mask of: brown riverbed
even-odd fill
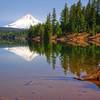
[[[82,82],[74,80],[67,80],[66,78],[62,80],[59,77],[55,79],[50,78],[52,79],[40,79],[26,80],[28,81],[21,80],[11,81],[8,83],[9,87],[3,83],[1,81],[0,88],[0,100],[99,100],[100,98],[100,90],[93,89],[90,87],[88,86],[92,85],[92,83],[86,82]]]

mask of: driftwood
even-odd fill
[[[82,78],[85,80],[93,80],[100,81],[100,68],[97,69],[87,75]]]
[[[87,80],[90,81],[88,80],[93,81],[100,81],[100,68],[97,69],[91,72],[85,76],[84,76],[80,78],[74,78],[76,79],[85,81],[86,80]]]
[[[97,69],[91,72],[85,76],[84,76],[80,78],[73,78],[75,79],[83,81],[87,81],[91,82],[95,84],[100,88],[100,68]]]

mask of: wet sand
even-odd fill
[[[93,84],[89,82],[73,80],[74,79],[69,80],[71,79],[59,78],[44,78],[46,79],[41,79],[25,80],[21,80],[23,79],[19,80],[19,79],[15,81],[13,81],[13,80],[9,82],[8,80],[8,86],[6,83],[1,82],[0,87],[0,100],[100,100],[100,91],[98,87],[97,87]]]

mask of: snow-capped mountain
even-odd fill
[[[5,27],[12,28],[26,29],[27,29],[31,26],[37,25],[38,24],[42,22],[40,21],[31,15],[29,14],[27,14],[27,15],[21,18],[14,22],[10,24],[5,26]]]
[[[27,61],[31,61],[38,56],[38,54],[32,51],[32,53],[29,49],[29,47],[23,47],[25,46],[21,47],[14,47],[4,48],[4,50],[6,50],[10,52],[19,56]]]

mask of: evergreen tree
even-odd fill
[[[85,13],[86,25],[86,31],[89,32],[91,23],[91,15],[90,14],[91,10],[90,6],[90,2],[89,2],[86,7]]]
[[[88,32],[92,33],[91,32],[94,34],[95,33],[96,21],[96,14],[95,3],[94,2],[92,3],[88,3],[86,10],[86,14],[87,28]]]
[[[77,32],[76,24],[77,26],[76,19],[76,5],[75,4],[71,6],[70,13],[69,26],[70,24],[70,32]]]
[[[83,7],[82,11],[81,20],[82,24],[81,22],[81,30],[82,32],[86,32],[86,25],[85,12],[85,7]]]
[[[34,27],[31,26],[28,31],[28,38],[32,38],[32,37],[34,34]]]
[[[92,4],[91,11],[91,28],[93,35],[95,34],[96,22],[96,11],[93,5]]]
[[[56,24],[56,34],[58,37],[62,35],[62,31],[60,26],[58,21]]]
[[[66,33],[68,32],[68,26],[69,20],[69,16],[67,4],[65,4],[65,6],[61,13],[61,20],[60,18],[62,31],[64,33]]]
[[[76,14],[77,12],[76,19],[77,27],[77,31],[80,32],[81,28],[81,24],[80,26],[81,22],[81,1],[79,0],[78,4],[77,2]]]
[[[56,12],[55,8],[53,8],[52,19],[52,31],[54,36],[56,33],[56,22],[57,24]]]
[[[100,0],[96,0],[95,4],[96,14],[96,30],[94,30],[98,33],[100,33]]]
[[[44,38],[47,42],[48,41],[51,40],[52,34],[52,26],[51,19],[51,15],[50,13],[47,17],[47,19],[45,25]]]
[[[68,8],[66,3],[64,7],[64,8],[61,13],[60,22],[60,24],[57,20],[56,12],[55,8],[53,8],[52,17],[50,14],[48,15],[45,23],[44,24],[40,24],[30,27],[30,29],[28,31],[28,37],[32,38],[34,35],[34,37],[38,35],[39,36],[41,36],[44,40],[49,41],[52,39],[52,35],[57,35],[58,37],[62,35],[64,35],[69,32],[72,33],[76,33],[85,32],[92,33],[93,35],[97,32],[100,32],[100,0],[89,0],[89,2],[86,6],[82,7],[82,5],[81,0],[80,0],[76,3],[78,4],[73,4],[70,9],[70,11]]]
[[[78,4],[77,2],[76,15],[76,21],[77,25],[76,26],[78,34],[79,32],[83,32],[84,31],[85,23],[85,17],[82,11],[82,7],[81,0],[79,0]]]
[[[99,25],[100,27],[100,0],[97,0],[96,5],[96,10],[97,8],[96,15],[96,21],[97,25]]]
[[[42,38],[43,38],[44,30],[44,24],[38,24],[36,29],[37,33],[37,35],[41,37]]]

